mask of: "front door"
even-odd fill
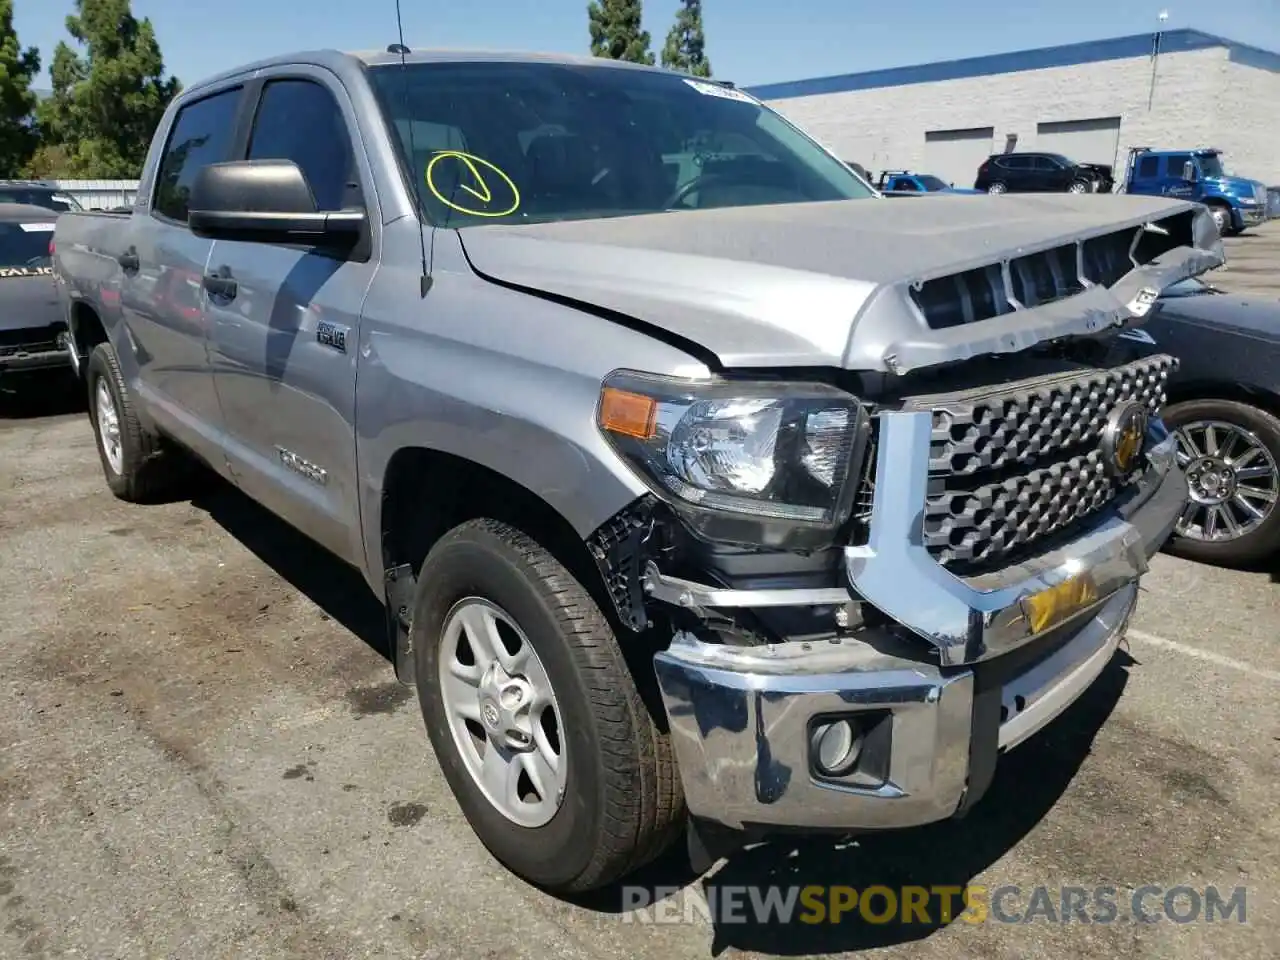
[[[213,245],[205,278],[215,380],[227,429],[230,467],[235,480],[249,495],[346,560],[360,561],[354,410],[358,322],[364,298],[376,267],[369,239],[349,257],[282,245],[218,240]],[[306,176],[321,212],[365,205],[367,174],[353,147],[354,114],[344,91],[321,71],[299,72],[265,81],[249,138],[247,159],[293,159]],[[377,217],[370,211],[370,230],[376,229]]]
[[[1169,154],[1164,159],[1161,180],[1162,194],[1193,200],[1196,189],[1195,183],[1183,179],[1184,168],[1185,164],[1192,161],[1192,156],[1188,153],[1181,154]]]

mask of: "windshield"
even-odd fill
[[[12,188],[0,187],[0,203],[14,203],[38,206],[59,212],[81,211],[81,206],[72,197],[49,190]]]
[[[50,266],[49,246],[54,226],[53,221],[25,223],[9,222],[0,223],[0,268],[42,268]]]
[[[452,227],[610,217],[666,211],[873,197],[872,191],[845,165],[768,108],[735,89],[670,73],[598,65],[484,61],[383,66],[368,71],[429,220]]]
[[[950,189],[950,185],[939,178],[931,175],[921,175],[916,177],[923,186],[925,190],[931,192]]]
[[[1225,169],[1218,154],[1209,154],[1207,155],[1199,155],[1197,158],[1202,174],[1206,178],[1215,178],[1227,176]]]

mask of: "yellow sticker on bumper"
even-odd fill
[[[1037,594],[1026,597],[1020,602],[1032,634],[1039,634],[1061,623],[1097,602],[1099,598],[1096,584],[1090,574],[1084,573],[1071,577],[1059,584]]]

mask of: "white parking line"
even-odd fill
[[[1191,657],[1233,669],[1265,679],[1280,682],[1280,672],[1273,671],[1253,666],[1247,663],[1210,651],[1168,639],[1142,631],[1130,629],[1126,633],[1127,638],[1142,643],[1175,651]]]

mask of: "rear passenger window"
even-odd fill
[[[295,162],[301,169],[309,182],[319,211],[333,211],[362,204],[354,166],[350,134],[339,107],[331,92],[320,84],[309,80],[289,79],[272,81],[265,85],[254,122],[249,151],[249,159],[286,159]]]
[[[1139,176],[1145,178],[1155,178],[1158,174],[1158,168],[1159,158],[1155,157],[1145,157],[1139,162],[1138,171]]]
[[[154,211],[166,217],[185,223],[188,219],[190,187],[198,170],[203,166],[228,160],[234,134],[234,125],[242,88],[237,87],[185,105],[179,110],[163,155],[157,177],[153,206]]]

